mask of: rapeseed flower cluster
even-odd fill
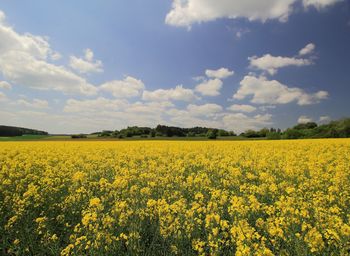
[[[332,139],[327,140],[274,141],[250,141],[238,142],[222,141],[204,142],[148,141],[111,142],[0,142],[0,253],[11,255],[350,255],[350,139]]]

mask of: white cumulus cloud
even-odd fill
[[[85,50],[85,59],[90,62],[92,62],[94,58],[94,54],[92,50],[88,48]]]
[[[307,55],[313,53],[316,47],[315,44],[311,43],[308,44],[303,48],[299,51],[299,55],[304,56],[302,55]]]
[[[126,98],[135,97],[141,95],[141,94],[145,87],[143,82],[140,80],[130,76],[126,76],[124,80],[116,80],[110,81],[105,83],[100,86],[100,90],[107,92],[111,94],[115,97],[118,98]]]
[[[205,72],[205,74],[208,76],[206,77],[213,78],[224,79],[230,76],[234,75],[234,71],[230,71],[229,69],[225,68],[221,68],[217,70],[213,70],[207,69]]]
[[[251,105],[241,104],[243,105],[236,104],[234,104],[230,106],[227,109],[227,110],[235,112],[246,112],[248,113],[253,112],[257,110],[257,108]]]
[[[5,81],[0,81],[0,88],[5,89],[11,89],[12,88],[11,84]]]
[[[97,93],[96,87],[89,83],[83,78],[69,71],[63,67],[54,65],[41,60],[36,59],[32,56],[26,53],[14,52],[10,52],[1,56],[4,58],[0,58],[0,72],[2,72],[5,78],[13,83],[27,86],[31,88],[45,90],[53,90],[62,92],[68,94],[76,94],[93,95]]]
[[[189,27],[193,24],[215,20],[221,18],[227,18],[232,19],[241,18],[245,18],[251,21],[256,21],[256,20],[264,22],[268,20],[277,20],[285,22],[293,11],[293,5],[301,0],[243,0],[245,1],[237,0],[173,0],[172,8],[166,16],[165,22],[170,25],[176,26]],[[302,2],[305,7],[315,6],[318,10],[334,4],[343,0],[302,0]]]
[[[213,114],[221,112],[223,109],[221,105],[209,103],[208,104],[200,105],[191,104],[187,106],[187,110],[188,110],[191,116],[210,116]]]
[[[319,10],[326,7],[334,4],[338,2],[342,2],[344,0],[303,0],[303,3],[304,7],[312,7],[312,6]]]
[[[174,88],[166,89],[159,89],[152,91],[146,91],[146,90],[143,92],[142,99],[148,101],[170,101],[168,100],[184,101],[188,102],[197,99],[197,98],[194,93],[193,90],[185,88],[184,89],[182,85],[179,85]]]
[[[223,83],[220,79],[214,78],[216,79],[212,79],[206,80],[201,83],[195,87],[195,91],[205,96],[216,96],[220,95],[220,91],[222,87]]]
[[[127,101],[118,99],[113,99],[113,100],[102,97],[98,97],[97,99],[79,100],[73,99],[69,99],[67,100],[64,108],[64,112],[69,112],[74,113],[72,112],[85,113],[95,112],[108,111],[117,111],[123,109],[128,105]]]
[[[223,123],[225,128],[229,130],[233,130],[239,133],[249,129],[257,130],[263,128],[263,127],[267,127],[272,125],[272,119],[271,121],[272,116],[269,114],[260,115],[260,114],[253,116],[249,116],[245,114],[241,113],[229,113],[231,114],[226,114],[223,118]]]
[[[283,84],[276,80],[268,80],[265,76],[257,77],[251,75],[247,75],[241,80],[239,89],[233,96],[234,99],[242,100],[249,96],[252,96],[251,102],[258,104],[285,104],[295,102],[299,105],[308,105],[318,103],[322,100],[328,98],[328,92],[324,91],[319,91],[315,93],[307,93],[302,89],[295,87],[289,87]]]
[[[89,83],[83,78],[73,73],[62,66],[55,65],[47,62],[59,54],[51,49],[47,38],[26,33],[22,34],[18,33],[11,27],[5,24],[5,16],[2,12],[0,20],[0,72],[6,80],[16,85],[27,86],[35,89],[50,90],[54,90],[67,93],[90,95],[96,94],[97,90],[93,85]]]
[[[265,54],[264,56],[260,57],[255,56],[251,57],[248,58],[250,62],[250,67],[253,68],[268,72],[271,76],[277,73],[278,69],[289,66],[303,66],[312,65],[313,63],[311,60],[307,59],[291,57],[273,56],[269,54]]]
[[[101,61],[99,60],[95,60],[94,62],[94,55],[91,49],[86,49],[84,58],[80,58],[75,56],[71,56],[70,59],[70,64],[69,62],[70,67],[77,71],[81,73],[86,73],[103,72],[103,65]]]

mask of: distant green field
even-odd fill
[[[46,140],[60,140],[71,139],[71,137],[67,135],[50,135],[52,136],[48,136],[42,139]]]
[[[18,141],[35,140],[40,140],[44,139],[51,136],[46,135],[22,135],[24,136],[7,137],[0,137],[0,141]]]

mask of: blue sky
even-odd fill
[[[185,127],[204,126],[223,128],[239,132],[252,128],[273,127],[286,128],[298,122],[315,121],[320,123],[339,118],[349,116],[350,54],[350,2],[343,0],[252,0],[242,1],[226,0],[122,1],[47,1],[39,0],[27,2],[14,0],[0,2],[0,124],[12,125],[43,129],[53,133],[95,132],[104,129],[119,129],[130,125],[155,126],[160,123]]]

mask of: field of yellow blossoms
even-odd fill
[[[38,142],[0,142],[0,255],[350,255],[350,139],[333,140],[267,141],[217,141],[205,142],[174,141]]]

